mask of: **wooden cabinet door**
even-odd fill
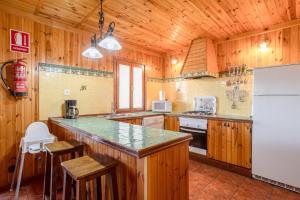
[[[126,118],[128,119],[114,119],[112,120],[116,121],[132,124],[137,125],[141,125],[142,123],[142,119],[140,118],[132,118],[134,119],[130,118]]]
[[[239,166],[247,168],[251,168],[251,124],[246,122],[235,122],[220,120],[209,120],[208,125],[208,149],[207,156],[210,158]]]
[[[165,130],[178,131],[179,131],[179,121],[178,117],[174,116],[165,116],[165,124],[164,126]]]
[[[251,125],[250,123],[242,122],[233,122],[232,124],[231,139],[231,144],[230,159],[228,159],[228,162],[232,164],[247,168],[251,168],[252,141],[251,136]]]
[[[227,162],[227,140],[228,136],[230,133],[230,128],[228,122],[219,120],[209,120],[208,125],[208,147],[207,156],[209,157],[220,161]]]
[[[142,118],[135,118],[137,119],[133,119],[131,123],[132,124],[138,125],[142,125]]]

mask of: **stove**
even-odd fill
[[[208,123],[207,119],[203,118],[192,118],[192,116],[208,116],[215,115],[216,111],[216,97],[212,96],[199,96],[194,99],[195,100],[194,111],[189,111],[182,113],[187,116],[185,116],[179,117],[180,127],[180,132],[183,132],[192,134],[193,138],[190,142],[189,145],[189,150],[192,152],[199,154],[206,155],[207,151],[207,133]]]
[[[186,115],[197,116],[210,116],[215,114],[213,112],[201,111],[186,111],[188,112],[184,112],[182,113]]]

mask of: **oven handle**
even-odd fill
[[[180,127],[180,132],[181,130],[184,131],[195,133],[201,133],[206,134],[207,132],[208,131],[199,130],[199,131],[191,129],[187,129],[187,128]]]

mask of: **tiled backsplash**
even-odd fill
[[[61,73],[79,75],[91,76],[102,77],[113,77],[113,72],[108,71],[104,71],[91,69],[86,69],[81,67],[69,66],[59,65],[43,63],[39,63],[39,71],[50,72]]]
[[[65,99],[78,99],[78,106],[80,110],[80,114],[91,114],[106,113],[111,111],[111,104],[113,101],[113,72],[85,69],[74,67],[41,63],[39,68],[40,72],[39,81],[39,95],[40,119],[46,119],[52,116],[62,116],[62,105]],[[150,111],[152,100],[159,99],[159,91],[163,89],[166,93],[166,98],[173,102],[173,112],[193,110],[193,101],[195,96],[217,96],[217,114],[251,116],[252,94],[252,75],[249,75],[247,84],[240,86],[247,94],[244,102],[238,102],[236,110],[231,108],[232,103],[226,95],[226,91],[229,89],[226,85],[227,77],[219,78],[186,79],[180,78],[171,78],[163,79],[147,77],[146,96],[147,94],[146,109]],[[64,95],[64,89],[70,89],[71,93],[69,97]],[[84,86],[85,90],[80,90]]]
[[[232,115],[249,116],[251,115],[252,95],[252,75],[247,75],[247,84],[240,85],[240,89],[245,91],[246,95],[245,102],[238,102],[236,109],[232,109],[232,103],[226,94],[226,91],[230,89],[226,84],[228,77],[220,78],[185,79],[176,78],[178,79],[166,79],[163,84],[163,88],[166,93],[166,98],[173,102],[173,111],[179,112],[184,111],[193,110],[194,100],[195,96],[217,96],[217,114],[226,115]]]

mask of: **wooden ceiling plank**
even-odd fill
[[[246,17],[244,11],[243,13],[243,8],[240,3],[240,1],[232,0],[220,0],[219,3],[227,13],[227,14],[241,25],[243,29],[243,31],[246,31],[253,30],[253,24],[249,22]]]
[[[74,26],[75,28],[76,26],[76,28],[80,26],[87,21],[90,17],[94,15],[95,12],[100,12],[101,5],[101,1],[99,0],[99,3],[96,5],[95,6],[81,21]],[[109,1],[110,0],[107,0],[103,1],[103,6],[105,6]]]
[[[211,27],[206,31],[210,31],[212,32],[217,31],[218,37],[221,37],[228,36],[228,33],[221,28],[220,27],[220,26],[215,24],[213,20],[208,17],[200,8],[196,6],[190,0],[188,1],[184,1],[187,3],[196,11],[195,15],[198,15],[198,18],[200,18],[201,24],[200,26],[205,29],[205,27]],[[196,17],[195,19],[197,19]]]
[[[75,32],[88,32],[88,31],[76,29],[73,28],[71,24],[61,20],[42,17],[35,15],[31,13],[18,10],[17,15],[16,13],[16,9],[13,7],[7,6],[6,4],[2,4],[1,0],[0,3],[0,11],[12,14],[21,16],[26,17],[34,21],[41,23],[46,24],[55,28],[59,28],[61,29],[70,31]]]
[[[287,7],[286,9],[289,16],[290,20],[293,20],[297,18],[296,13],[296,0],[286,0]]]
[[[195,7],[199,9],[202,13],[204,13],[205,16],[212,21],[212,23],[216,24],[218,28],[224,31],[228,36],[231,35],[232,35],[233,31],[229,29],[227,25],[225,25],[221,22],[218,21],[218,17],[217,19],[216,17],[211,14],[213,13],[209,13],[210,9],[208,11],[207,8],[203,3],[197,0],[188,0],[191,2],[195,5]]]
[[[268,28],[259,29],[252,31],[247,32],[239,34],[237,34],[228,38],[224,38],[216,41],[217,44],[219,44],[230,41],[238,40],[243,38],[257,36],[257,35],[261,35],[278,30],[279,30],[291,27],[298,26],[300,25],[300,19],[295,19],[297,20],[294,20],[278,24],[267,27]]]
[[[173,19],[177,16],[181,16],[181,18],[177,19],[174,23],[178,21],[186,26],[187,26],[185,30],[185,35],[188,31],[188,33],[192,33],[196,31],[197,31],[196,38],[195,36],[191,39],[194,39],[200,37],[200,36],[205,37],[215,38],[219,36],[215,31],[208,30],[209,26],[205,26],[205,27],[201,26],[199,22],[200,21],[199,16],[195,17],[193,15],[186,7],[186,3],[185,2],[177,3],[177,1],[171,0],[172,1],[167,0],[163,1],[159,0],[151,0],[154,2],[161,5],[163,10],[162,11],[166,10],[170,15]]]
[[[286,0],[274,0],[274,4],[276,8],[276,12],[278,12],[283,22],[284,21],[290,21],[291,19],[287,9],[288,5],[286,2]]]
[[[195,26],[192,24],[190,19],[187,19],[188,15],[184,14],[181,9],[172,9],[174,8],[173,4],[166,0],[165,1],[157,0],[150,0],[148,5],[150,5],[149,9],[151,10],[151,13],[158,13],[157,16],[158,19],[162,18],[163,13],[164,14],[168,14],[167,15],[172,22],[174,28],[172,29],[178,30],[176,29],[181,28],[187,32],[182,31],[183,34],[184,32],[184,35],[189,35],[192,36],[187,39],[191,40],[194,39],[198,36],[199,32],[205,35],[212,37],[211,33],[208,32],[200,26]],[[175,35],[180,35],[180,31]],[[185,33],[188,32],[189,34]]]
[[[239,21],[235,19],[235,16],[230,12],[236,8],[226,9],[223,4],[223,7],[221,4],[222,0],[220,1],[205,1],[205,0],[201,2],[206,2],[206,6],[208,6],[208,9],[212,9],[211,10],[212,15],[217,17],[216,19],[220,20],[222,23],[227,24],[228,24],[228,27],[235,33],[244,32],[248,29],[245,29],[244,25],[239,22]]]
[[[168,37],[172,34],[174,27],[173,29],[172,23],[176,24],[179,28],[183,30],[187,30],[185,26],[177,22],[175,23],[173,19],[165,13],[164,13],[153,7],[149,8],[148,9],[145,5],[141,5],[132,1],[128,0],[129,5],[123,6],[126,8],[116,8],[116,6],[109,5],[111,6],[106,8],[106,13],[108,13],[112,16],[118,16],[117,20],[118,19],[122,19],[127,21],[135,25],[153,32],[154,30],[158,34]],[[191,37],[192,33],[188,34],[182,34],[181,37],[185,41],[194,39]],[[150,12],[145,12],[145,10],[153,10]],[[137,7],[130,6],[134,4]],[[176,41],[180,41],[179,37]],[[146,5],[151,5],[150,3]]]
[[[274,22],[278,23],[282,23],[284,22],[279,13],[277,8],[276,7],[275,1],[278,1],[276,0],[270,0],[265,2],[266,8],[268,10],[268,14],[272,17],[273,21]]]
[[[106,13],[106,20],[110,21],[114,21],[118,24],[125,25],[130,29],[135,29],[150,35],[160,38],[162,38],[164,34],[167,34],[163,32],[161,33],[157,33],[152,30],[148,28],[141,27],[139,24],[135,24],[135,22],[129,21],[128,20],[128,19],[124,17],[120,18],[115,16],[115,14],[113,14],[106,10],[105,15]],[[168,38],[168,42],[169,40],[172,44],[174,41]],[[177,39],[177,43],[180,43],[179,39],[178,41]],[[98,20],[94,18],[93,18],[93,20]],[[117,25],[116,28],[118,28],[119,29]],[[112,20],[109,20],[110,19]],[[185,40],[186,42],[186,39]]]
[[[296,17],[297,19],[300,18],[300,0],[295,0],[296,2]]]
[[[204,33],[205,34],[198,33],[196,38],[203,37],[208,37],[214,39],[220,37],[220,33],[217,28],[216,28],[212,25],[207,23],[207,21],[202,15],[198,13],[199,11],[195,6],[188,1],[182,0],[166,0],[161,2],[167,2],[169,7],[172,6],[170,9],[175,11],[184,16],[189,23],[191,23],[192,28],[190,29],[195,30],[196,30],[200,28],[201,32],[203,29]],[[189,30],[184,32],[188,33],[191,32]],[[153,0],[156,1],[161,1],[159,0]]]
[[[39,13],[44,1],[45,0],[38,0],[37,5],[36,3],[36,7],[34,13],[36,15]]]
[[[191,0],[116,0],[110,1],[106,0],[104,10],[106,14],[106,21],[115,21],[117,24],[115,31],[117,37],[135,44],[139,44],[144,47],[151,48],[161,51],[175,50],[188,47],[192,39],[202,37],[209,37],[213,39],[220,40],[224,38],[230,38],[238,37],[259,31],[264,31],[276,24],[280,24],[295,19],[300,18],[300,0]],[[9,7],[12,13],[17,12],[15,11],[24,13],[32,19],[37,17],[36,21],[42,21],[59,26],[76,28],[89,32],[98,32],[98,16],[96,12],[99,8],[99,0],[1,0],[0,5],[3,5],[0,10],[5,10]],[[104,27],[107,28],[107,22]]]
[[[165,44],[167,45],[165,46],[170,46],[173,48],[183,48],[183,46],[177,45],[177,44],[167,40],[166,38],[154,38],[150,35],[147,37],[146,38],[144,34],[138,34],[139,30],[137,30],[137,33],[135,30],[131,30],[130,33],[125,29],[123,29],[121,28],[116,30],[115,29],[117,38],[119,38],[125,40],[131,40],[133,44],[134,43],[138,43],[150,45],[157,45],[157,47],[160,43]],[[85,27],[89,27],[89,29],[93,29],[94,27],[93,25],[89,25],[85,23],[84,26]],[[161,52],[167,48],[163,46],[160,46],[157,48],[160,49]]]

